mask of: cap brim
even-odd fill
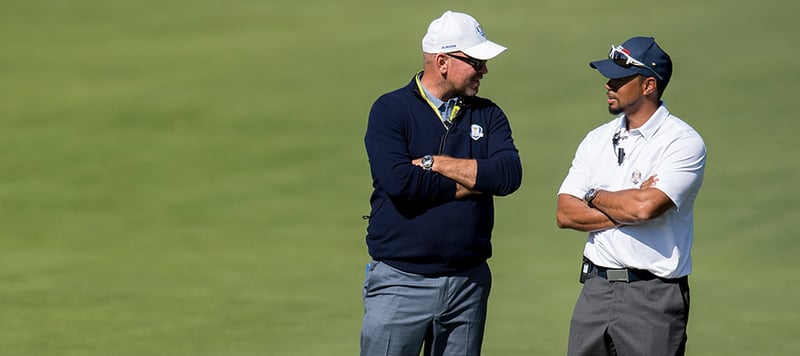
[[[471,47],[467,49],[463,49],[460,51],[471,57],[482,60],[487,60],[491,59],[495,57],[506,50],[507,48],[487,40],[475,46]]]
[[[610,79],[614,79],[628,77],[633,75],[640,74],[638,71],[632,70],[633,67],[630,69],[622,67],[616,64],[610,59],[601,60],[595,61],[589,63],[590,67],[598,70],[605,77]]]

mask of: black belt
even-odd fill
[[[649,271],[625,268],[621,269],[609,269],[597,266],[596,265],[597,272],[597,276],[604,278],[611,282],[632,282],[642,280],[651,280],[657,278],[659,278]]]
[[[610,282],[624,282],[628,283],[643,280],[651,280],[659,277],[646,270],[633,269],[629,268],[613,269],[595,265],[588,259],[584,257],[584,267],[589,275],[594,275],[606,279]]]

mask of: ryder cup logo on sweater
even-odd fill
[[[470,137],[474,140],[476,140],[476,141],[484,136],[483,128],[476,124],[472,124],[471,127]]]

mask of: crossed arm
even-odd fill
[[[468,159],[456,158],[445,156],[433,156],[434,162],[431,170],[456,182],[456,189],[455,198],[458,199],[475,194],[481,194],[481,192],[474,190],[477,178],[477,161],[474,159]],[[416,166],[422,167],[421,158],[413,159],[412,163]]]
[[[600,190],[592,202],[594,208],[588,206],[583,199],[567,194],[558,195],[557,220],[558,228],[568,228],[587,232],[598,231],[624,225],[637,225],[657,217],[675,206],[671,199],[663,192],[655,187],[658,180],[657,176],[652,176],[642,183],[639,189],[630,189],[613,192]]]

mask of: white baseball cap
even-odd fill
[[[429,26],[427,32],[422,41],[422,46],[423,52],[428,53],[452,52],[461,51],[469,56],[477,59],[486,60],[490,59],[498,55],[507,49],[507,48],[490,41],[486,37],[484,32],[477,20],[467,14],[450,11],[446,11],[442,16],[432,21]]]

